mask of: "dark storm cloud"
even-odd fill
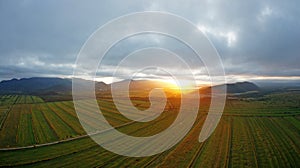
[[[79,2],[69,1],[33,1],[29,0],[13,1],[0,1],[0,19],[1,23],[0,30],[0,80],[16,77],[45,76],[68,76],[72,74],[72,68],[78,52],[91,33],[108,21],[112,19],[128,13],[149,10],[156,10],[170,12],[186,18],[191,21],[203,31],[216,47],[224,63],[227,75],[286,76],[300,76],[300,67],[298,63],[300,50],[300,22],[298,18],[300,14],[299,6],[300,2],[296,1],[240,1],[236,0],[230,1],[200,1],[196,0],[186,1],[110,1],[83,1]],[[131,40],[127,40],[127,44],[121,44],[108,54],[109,58],[103,64],[112,65],[125,55],[140,47],[159,46],[168,47],[182,55],[191,55],[188,51],[171,41],[163,38],[150,37],[149,42],[142,43],[148,36]],[[108,76],[112,73],[108,71],[98,72],[99,75]]]

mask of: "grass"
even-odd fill
[[[230,146],[230,136],[231,134],[230,129],[230,125],[224,118],[220,123],[218,127],[208,140],[205,143],[201,152],[195,160],[191,165],[193,167],[206,167],[204,166],[211,167],[225,167],[227,163],[228,153],[229,155],[228,149],[229,144]]]
[[[14,95],[2,95],[4,96],[0,96],[0,105],[3,106],[9,107],[10,105],[15,104],[16,104],[16,103],[20,98],[20,96]]]
[[[17,135],[19,124],[21,114],[22,106],[20,105],[14,105],[10,111],[9,111],[6,119],[4,123],[0,132],[0,146],[2,147],[6,147],[17,146]]]
[[[17,104],[27,104],[38,103],[42,103],[44,102],[40,97],[27,95],[20,95],[19,97],[19,101],[18,99]]]
[[[76,134],[82,135],[86,133],[85,132],[81,126],[78,120],[79,119],[75,117],[66,112],[57,106],[56,104],[52,103],[47,103],[47,104],[49,108],[50,109],[58,116],[62,119],[64,123],[65,123],[70,127],[76,132]]]
[[[0,130],[2,128],[2,124],[3,125],[8,113],[9,109],[9,108],[5,106],[1,106],[0,109]]]
[[[256,148],[254,144],[253,137],[249,128],[246,124],[243,123],[247,122],[242,118],[234,118],[232,122],[232,128],[233,128],[231,133],[232,135],[231,150],[231,160],[228,166],[233,167],[233,166],[244,167],[256,167],[258,166],[256,152]]]
[[[40,104],[35,104],[37,105],[33,105],[32,112],[33,130],[35,136],[35,140],[37,144],[41,144],[51,142],[58,140],[58,138],[53,129],[51,129],[51,128],[44,116],[42,111],[40,109]]]
[[[104,149],[87,137],[52,145],[27,149],[4,151],[0,151],[0,166],[55,167],[159,167],[300,167],[300,107],[295,104],[300,96],[298,93],[293,94],[278,93],[250,100],[246,99],[232,100],[227,101],[225,110],[220,122],[213,134],[203,143],[198,142],[199,133],[207,114],[208,106],[206,101],[201,101],[202,105],[199,114],[193,127],[187,135],[174,147],[162,153],[149,157],[133,158],[117,155]],[[77,115],[73,107],[73,103],[69,101],[45,103],[39,102],[32,96],[30,101],[27,96],[18,97],[6,95],[3,99],[6,103],[11,104],[12,108],[8,115],[0,132],[0,141],[1,147],[30,145],[35,143],[42,144],[85,134],[77,119]],[[117,128],[121,132],[137,137],[154,135],[167,128],[174,120],[177,114],[176,110],[179,103],[175,100],[171,100],[165,112],[154,121],[143,123],[136,122]],[[118,112],[110,99],[105,99],[98,102],[107,120],[115,126],[130,122]],[[101,124],[94,119],[95,113],[87,113],[82,121],[89,123],[91,127]],[[149,106],[149,102],[136,99],[132,103],[144,110]],[[138,149],[146,149],[153,144],[145,144]],[[84,108],[90,109],[91,105],[87,100]],[[120,139],[113,141],[121,145],[124,142]],[[129,109],[126,105],[122,105],[123,110]],[[111,143],[111,139],[107,139],[105,143]],[[18,99],[19,104],[13,104]],[[0,109],[5,109],[3,104]],[[140,115],[132,113],[131,115]],[[110,134],[109,130],[106,134]]]
[[[31,105],[24,105],[21,112],[20,119],[18,127],[17,138],[16,137],[18,146],[26,146],[35,144],[35,139],[33,131],[32,117],[31,110]]]
[[[57,136],[60,140],[73,137],[77,135],[76,131],[73,129],[67,124],[54,112],[50,109],[49,109],[47,104],[42,104],[41,107],[41,111],[42,111],[45,118],[47,122],[54,131]]]

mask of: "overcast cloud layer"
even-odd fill
[[[229,78],[234,78],[235,75],[256,78],[269,77],[296,78],[300,76],[300,68],[299,64],[300,56],[300,19],[299,1],[263,1],[259,0],[249,1],[234,0],[230,1],[217,0],[209,1],[190,0],[174,1],[170,0],[164,1],[118,1],[114,0],[96,1],[40,1],[26,0],[20,1],[13,0],[9,1],[0,1],[0,19],[1,23],[0,30],[0,80],[6,79],[39,76],[48,76],[71,77],[77,54],[85,41],[97,28],[114,18],[130,13],[150,10],[171,12],[189,20],[202,30],[216,47],[223,61],[226,72]],[[183,54],[189,55],[187,49],[166,37],[146,36],[140,38],[136,37],[119,44],[108,54],[103,66],[109,67],[119,60],[130,51],[144,47],[159,46],[171,46],[173,50]],[[104,72],[99,71],[99,76],[108,77],[111,73],[108,68]]]

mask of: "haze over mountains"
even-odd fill
[[[70,93],[72,90],[72,80],[67,78],[54,78],[32,77],[34,78],[29,78],[15,79],[3,81],[0,82],[0,94],[29,94],[58,93]],[[239,82],[232,84],[227,84],[228,93],[238,93],[252,91],[258,91],[259,87],[253,83],[249,82]],[[131,80],[130,88],[136,90],[150,90],[154,88],[159,88],[163,86],[161,82],[142,80]],[[103,82],[95,82],[96,90],[105,91],[110,89],[110,84],[106,84]],[[120,81],[120,82],[113,83],[118,87],[122,88],[128,81]],[[92,82],[88,81],[81,79],[85,82]],[[217,89],[220,85],[216,86]]]
[[[34,94],[38,93],[40,94],[50,92],[55,93],[53,92],[60,93],[67,93],[72,91],[72,79],[66,78],[50,78],[38,77],[35,77],[31,78],[27,78],[7,80],[0,82],[0,94]],[[161,87],[161,83],[155,81],[137,80],[131,80],[130,83],[130,88],[136,90],[147,90]],[[106,91],[110,89],[110,84],[106,84],[103,82],[95,82],[95,86],[96,90],[101,91]],[[123,80],[125,81],[116,82],[114,83],[116,87],[123,88],[125,84],[129,81],[127,80]],[[78,79],[83,81],[82,82],[82,83],[89,82],[94,82],[92,81],[85,80],[83,79]]]
[[[256,84],[249,82],[238,82],[236,83],[226,84],[227,86],[227,93],[232,93],[230,94],[238,93],[242,93],[254,91],[260,91],[260,89]],[[223,86],[221,85],[216,85],[218,86],[213,86],[217,89]]]

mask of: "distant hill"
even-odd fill
[[[31,78],[27,78],[17,79],[8,80],[0,82],[0,94],[24,94],[45,93],[49,92],[54,93],[67,93],[72,91],[72,79],[58,78],[36,77]],[[151,90],[154,88],[167,88],[168,84],[163,82],[144,80],[123,80],[125,81],[116,82],[112,84],[118,88],[123,89],[130,81],[130,89],[138,91],[141,90]],[[226,84],[228,93],[242,93],[252,91],[258,91],[261,89],[253,83],[249,82],[236,82],[238,83]],[[103,82],[97,82],[95,87],[97,91],[103,91],[110,90],[111,84],[106,84]],[[218,85],[213,87],[217,89],[225,85]],[[81,79],[82,83],[89,82],[93,82]],[[206,88],[204,89],[210,89]]]
[[[253,91],[259,91],[260,89],[256,84],[249,82],[236,82],[238,83],[228,84],[227,85],[227,93],[243,93]],[[218,87],[217,85],[216,87]]]
[[[16,79],[8,80],[0,82],[0,94],[31,94],[44,95],[51,94],[49,95],[58,94],[70,94],[72,90],[72,79],[58,78],[38,77],[34,77],[32,78],[28,78]],[[107,86],[105,83],[101,82],[97,82],[96,85],[96,89],[106,88]],[[89,81],[81,79],[82,83],[87,82]]]
[[[57,78],[37,77],[29,78],[16,79],[8,80],[0,82],[0,94],[43,94],[52,93],[50,94],[57,93],[68,93],[72,91],[72,79]],[[165,86],[162,82],[142,80],[125,80],[123,81],[113,83],[113,85],[121,90],[125,88],[128,82],[130,82],[130,89],[135,90],[151,90],[154,88],[161,88]],[[109,91],[112,84],[107,84],[103,82],[97,82],[95,87],[97,91]],[[83,86],[87,82],[93,82],[88,80],[79,79],[79,81]]]
[[[236,83],[226,84],[226,86],[228,95],[229,94],[245,93],[247,92],[260,91],[260,89],[256,84],[249,82],[238,82]],[[200,93],[210,93],[211,87],[206,87],[208,88],[204,88],[200,89]],[[225,84],[220,85],[212,86],[213,88],[217,90],[224,86]]]
[[[0,93],[5,94],[30,94],[36,92],[49,91],[60,91],[66,89],[70,90],[72,83],[73,82],[69,79],[55,78],[49,78],[36,77],[32,78],[28,78],[16,79],[8,80],[0,82]]]

